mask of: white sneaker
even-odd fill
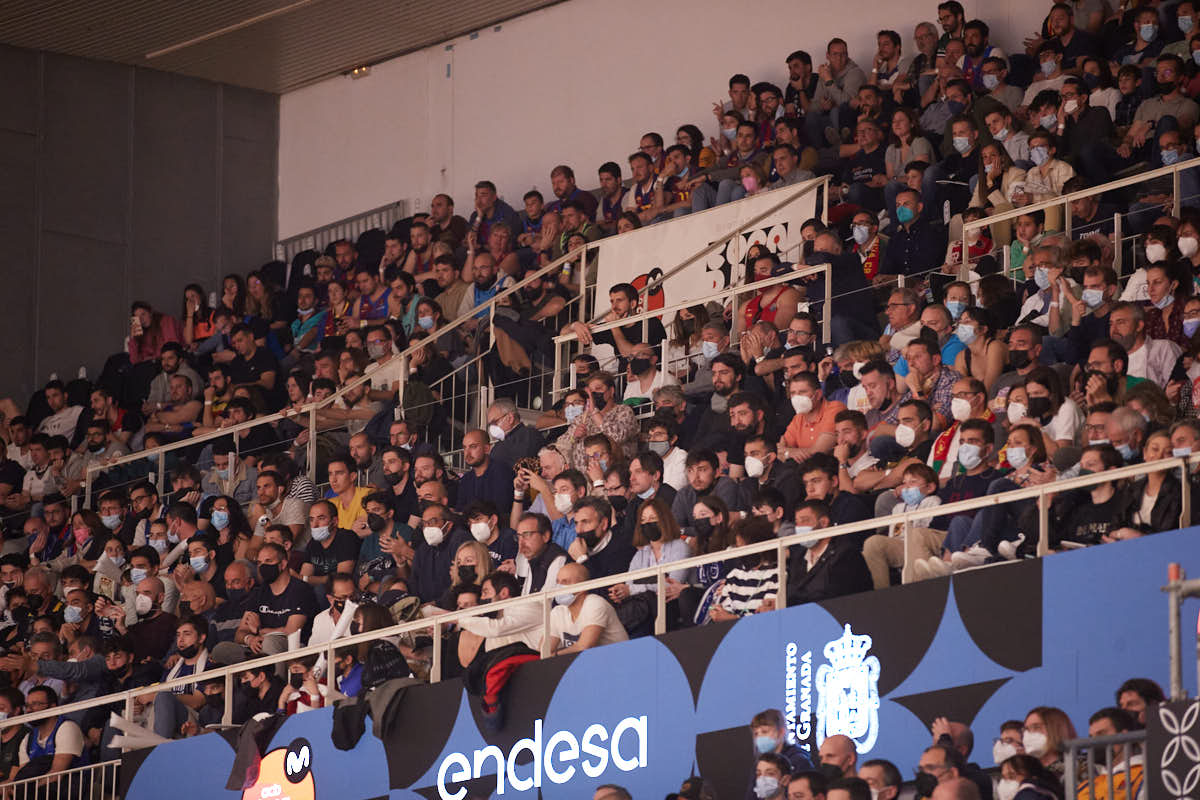
[[[991,557],[991,553],[981,546],[977,544],[967,550],[958,552],[951,554],[951,562],[955,569],[963,569],[983,565]]]
[[[931,557],[925,560],[926,565],[931,577],[940,577],[952,575],[955,569],[953,565],[937,557]]]
[[[912,579],[916,581],[928,580],[933,577],[926,562],[926,559],[915,559],[911,565]]]
[[[1025,540],[1025,536],[1022,532],[1015,541],[1003,541],[997,544],[997,550],[1000,556],[1008,560],[1015,560],[1017,557],[1017,550]]]

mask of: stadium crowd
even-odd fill
[[[136,717],[164,738],[194,734],[222,719],[223,683],[198,680],[206,668],[533,592],[555,590],[549,649],[564,654],[653,632],[659,611],[655,582],[627,581],[600,592],[571,592],[575,583],[907,510],[928,511],[918,524],[821,539],[791,550],[783,586],[773,554],[669,572],[665,600],[668,630],[718,621],[803,604],[1035,554],[1039,530],[1034,499],[941,516],[938,505],[1200,451],[1195,402],[1200,326],[1200,172],[1181,174],[1178,217],[1170,176],[994,223],[970,239],[967,282],[958,280],[963,254],[948,230],[1151,167],[1194,159],[1200,85],[1200,12],[1192,0],[1108,12],[1095,0],[1054,4],[1016,53],[990,44],[988,26],[950,0],[905,38],[886,29],[859,66],[836,37],[817,61],[801,50],[788,55],[780,84],[733,75],[707,141],[696,124],[680,125],[672,145],[647,132],[623,169],[612,161],[598,168],[599,193],[582,190],[568,165],[551,170],[552,201],[531,190],[518,212],[481,180],[467,219],[447,194],[397,226],[224,279],[218,292],[185,286],[179,315],[134,302],[126,351],[109,359],[96,383],[52,381],[24,406],[0,399],[0,502],[5,510],[0,579],[0,713],[12,715],[196,674],[197,684],[139,697]],[[806,220],[796,264],[759,245],[745,258],[747,281],[829,263],[834,301],[821,310],[822,277],[776,284],[734,305],[693,305],[672,318],[594,331],[566,309],[598,276],[585,257],[505,298],[493,317],[482,307],[532,271],[599,239],[814,177],[831,174],[829,222]],[[234,719],[324,706],[331,687],[353,696],[395,676],[427,676],[437,648],[445,675],[476,681],[501,659],[536,654],[543,644],[540,610],[518,607],[448,627],[440,639],[406,636],[244,674]],[[1053,496],[1049,546],[1057,551],[1179,528],[1182,494],[1194,485],[1166,467],[1134,481],[1113,480]],[[0,780],[28,776],[113,756],[107,706],[0,732]],[[900,774],[889,762],[836,761],[841,774],[826,777],[771,747],[758,760],[758,798],[888,800]],[[1061,711],[1036,708],[1015,730],[1004,777],[1053,794],[1055,743],[1074,735]],[[553,368],[552,336],[576,334],[575,386],[532,418],[521,380]],[[969,800],[962,728],[947,724],[921,762],[946,799]],[[498,393],[480,430],[449,399],[465,392],[458,368],[480,354]],[[187,445],[189,439],[341,392],[310,430],[300,416]],[[608,323],[639,312],[639,290],[625,283],[608,288]],[[460,430],[462,472],[451,468],[436,444],[447,430]],[[144,449],[148,454],[95,473],[91,507],[81,502],[87,470]],[[1105,708],[1090,724],[1130,728],[1125,712]],[[1007,783],[999,800],[1033,800]],[[822,313],[831,316],[832,342],[820,337]],[[413,348],[407,376],[397,354]]]

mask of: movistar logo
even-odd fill
[[[601,776],[611,763],[619,770],[627,772],[647,767],[647,716],[622,719],[610,734],[602,724],[589,725],[579,738],[569,731],[558,731],[543,744],[543,720],[535,720],[533,737],[518,740],[506,756],[498,747],[491,745],[474,751],[470,760],[464,753],[453,753],[446,756],[438,769],[437,786],[441,800],[461,800],[468,794],[465,787],[452,792],[447,789],[447,782],[453,784],[492,774],[497,778],[496,795],[503,795],[507,789],[523,791],[542,787],[544,777],[554,784],[562,784],[572,780],[579,768],[587,776],[593,778]],[[518,754],[526,751],[532,754],[532,763],[516,764]]]

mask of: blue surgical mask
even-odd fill
[[[958,455],[958,459],[960,463],[965,469],[970,470],[978,466],[982,460],[982,454],[980,446],[970,443],[963,443],[959,445]]]
[[[720,351],[717,342],[703,341],[701,345],[702,354],[707,360],[711,361],[717,357]]]
[[[328,539],[331,534],[331,530],[329,526],[315,526],[311,528],[311,533],[313,540],[320,542]]]
[[[965,103],[955,100],[947,100],[947,108],[951,115],[955,116],[962,113],[965,108]]]
[[[1057,68],[1056,60],[1050,59],[1045,61],[1040,62],[1040,68],[1043,75],[1048,77],[1054,73]]]
[[[216,472],[219,478],[223,480],[228,479],[230,473],[228,468],[224,469],[217,468]]]
[[[118,568],[122,568],[126,562],[125,556],[119,554],[115,556],[108,556],[109,560],[112,564]]]
[[[637,496],[643,500],[648,499],[653,496],[655,491],[653,487],[649,487],[647,490],[638,493]]]
[[[727,129],[722,129],[722,134],[727,140],[732,142],[736,138],[737,132],[737,128],[729,128]]]
[[[1177,448],[1172,448],[1172,457],[1186,457],[1191,455],[1192,451],[1191,447],[1181,447]]]
[[[101,517],[102,524],[109,530],[115,530],[121,526],[121,517],[118,515],[105,515]]]
[[[607,472],[608,466],[608,460],[603,458],[598,460],[599,466],[602,472]]]
[[[954,320],[957,320],[964,310],[966,309],[967,305],[964,301],[946,301],[945,305]]]
[[[1083,289],[1081,298],[1086,305],[1092,309],[1100,307],[1104,302],[1103,289]]]
[[[430,316],[419,316],[417,320],[419,326],[425,330],[432,330],[434,325],[434,319]]]
[[[1195,64],[1200,65],[1200,50],[1193,50],[1192,53],[1192,58]]]
[[[755,737],[754,742],[757,753],[763,754],[774,751],[778,744],[778,740],[771,736],[761,735]]]
[[[195,556],[190,558],[189,559],[189,565],[196,574],[202,574],[208,569],[209,563],[207,557],[203,556]]]
[[[1000,142],[1004,142],[1008,138],[1009,134],[1009,130],[1007,128],[1003,128],[992,136],[994,140]]]
[[[915,218],[916,214],[914,210],[907,206],[897,206],[896,213],[897,220],[902,224],[907,224]]]
[[[168,542],[164,539],[153,539],[149,541],[150,546],[160,554],[162,554],[166,552],[168,548]]]
[[[67,605],[64,609],[64,622],[71,624],[77,624],[81,622],[83,617],[82,611],[77,606]]]
[[[1158,26],[1154,24],[1143,24],[1139,26],[1139,35],[1146,43],[1152,43],[1157,36]]]
[[[977,333],[973,325],[965,323],[960,323],[955,330],[955,336],[965,345],[969,345],[975,340]]]
[[[1025,447],[1008,447],[1006,450],[1006,457],[1009,464],[1015,468],[1019,468],[1023,466],[1027,463],[1027,455]]]
[[[1048,148],[1044,146],[1031,147],[1030,156],[1035,165],[1040,166],[1044,164],[1049,160],[1050,156]]]
[[[1200,319],[1184,319],[1182,325],[1184,334],[1189,338],[1195,335],[1195,334],[1200,327]]]
[[[584,410],[583,406],[572,404],[564,407],[564,414],[567,422],[572,423],[582,415]]]
[[[903,488],[900,492],[900,496],[904,503],[909,506],[916,507],[921,503],[925,496],[919,487],[910,486]]]
[[[1035,283],[1040,290],[1047,290],[1050,286],[1050,281],[1048,271],[1048,269],[1044,267],[1037,267],[1034,272],[1034,279]]]
[[[1120,454],[1125,462],[1127,463],[1133,459],[1135,455],[1134,451],[1128,443],[1116,446],[1116,449]]]
[[[968,137],[953,137],[953,146],[956,151],[961,154],[966,154],[971,148],[971,143]]]
[[[1153,305],[1160,310],[1164,309],[1171,305],[1174,301],[1174,297],[1172,293],[1167,293],[1157,301],[1154,301]]]
[[[989,91],[994,90],[999,84],[999,77],[994,74],[984,74],[982,77],[982,83]]]
[[[148,571],[141,568],[132,568],[130,572],[131,580],[135,588],[142,580],[148,577]]]
[[[1054,130],[1057,126],[1057,115],[1053,113],[1048,113],[1040,116],[1039,119],[1039,123],[1041,127],[1047,130]]]
[[[1169,166],[1178,162],[1180,158],[1178,151],[1171,149],[1165,149],[1161,151],[1161,160],[1164,166]]]
[[[210,519],[211,525],[218,530],[224,530],[229,524],[230,520],[230,516],[227,510],[216,509],[212,511]]]
[[[1194,25],[1193,18],[1189,16],[1177,17],[1177,24],[1181,32],[1185,34],[1189,33],[1192,29]]]
[[[855,242],[860,246],[864,246],[870,239],[870,235],[869,228],[864,225],[854,225],[852,228],[852,236]]]

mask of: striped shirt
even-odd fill
[[[720,592],[719,606],[730,613],[742,616],[756,612],[766,598],[776,596],[779,589],[777,568],[773,565],[750,568],[737,567],[729,571]]]

